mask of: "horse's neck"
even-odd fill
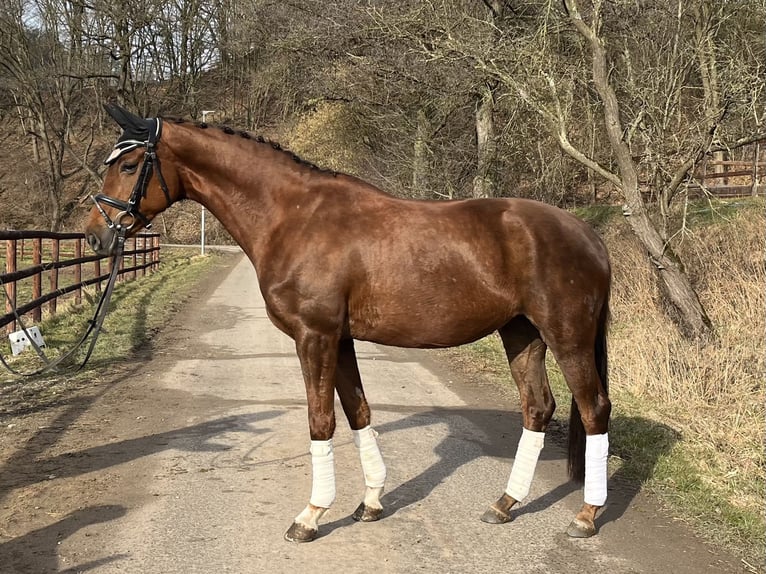
[[[187,198],[200,203],[215,216],[250,257],[254,259],[272,234],[274,226],[279,222],[276,214],[278,207],[275,196],[280,177],[274,177],[273,155],[277,153],[254,142],[238,141],[236,135],[205,133],[196,134],[187,127],[173,148],[181,163],[179,173]]]

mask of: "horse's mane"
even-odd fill
[[[316,171],[333,175],[337,175],[337,171],[321,168],[313,163],[303,159],[294,153],[281,147],[279,143],[267,139],[260,135],[254,135],[245,130],[237,130],[226,125],[213,125],[203,122],[191,122],[180,117],[171,116],[162,118],[165,120],[177,124],[194,123],[192,124],[201,129],[206,129],[211,128],[218,129],[229,135],[238,135],[244,139],[251,140],[258,144],[269,145],[275,150],[288,155],[297,163]]]

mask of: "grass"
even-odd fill
[[[612,456],[609,466],[657,495],[676,516],[692,524],[705,537],[740,554],[753,571],[765,570],[763,549],[766,542],[764,503],[766,464],[764,457],[765,406],[764,401],[764,341],[766,300],[764,262],[764,230],[766,223],[763,198],[689,205],[686,222],[688,231],[674,239],[673,247],[681,256],[715,328],[715,340],[704,345],[685,340],[660,310],[657,282],[641,248],[620,216],[610,219],[603,209],[587,215],[597,223],[610,249],[614,271],[610,344],[610,393],[613,403],[610,437]],[[493,336],[466,347],[471,361],[487,368],[506,384],[512,384],[499,337]],[[568,417],[570,393],[553,360],[549,362],[549,376],[558,404],[556,418],[563,427]]]
[[[129,357],[149,341],[162,327],[185,299],[191,295],[200,278],[220,260],[220,255],[199,256],[190,255],[188,251],[163,249],[162,260],[159,271],[137,280],[119,283],[115,288],[109,312],[104,323],[104,330],[100,336],[89,364],[81,373],[44,374],[37,378],[53,383],[59,378],[68,379],[91,376],[94,371]],[[46,342],[46,354],[52,358],[62,354],[72,347],[87,327],[87,322],[92,315],[97,294],[93,293],[90,297],[83,297],[92,301],[78,306],[70,305],[69,309],[43,320],[40,327]],[[13,367],[23,371],[30,371],[39,367],[40,363],[33,351],[29,349],[10,361]],[[16,381],[15,377],[2,370],[0,374],[0,384]],[[8,357],[10,349],[6,338],[2,346],[3,355]]]

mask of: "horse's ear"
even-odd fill
[[[126,132],[141,133],[139,132],[148,131],[148,121],[136,115],[123,108],[115,103],[110,102],[103,105],[105,110]]]
[[[144,145],[150,138],[150,133],[154,134],[154,141],[159,138],[160,130],[161,125],[158,120],[150,120],[142,118],[128,111],[115,103],[108,103],[104,105],[105,111],[119,124],[123,131],[114,147],[112,152],[105,161],[105,164],[109,165],[115,162],[117,158],[139,146]]]

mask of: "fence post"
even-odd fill
[[[160,247],[159,246],[159,235],[155,235],[152,239],[152,270],[153,272],[157,270],[159,266],[160,255],[159,251]]]
[[[101,277],[101,260],[97,258],[94,262],[94,273],[95,277]],[[101,279],[95,283],[96,290],[97,294],[101,292]]]
[[[6,243],[6,273],[12,273],[16,271],[16,240],[10,239]],[[11,282],[2,286],[6,291],[5,303],[6,313],[11,313],[16,305],[16,282]],[[16,320],[14,319],[6,328],[6,333],[13,333],[16,329]]]
[[[133,246],[131,258],[131,264],[132,268],[131,277],[132,279],[136,279],[137,273],[135,268],[137,263],[137,258],[136,251],[138,247],[138,240],[136,235],[132,239]]]
[[[59,262],[60,248],[60,239],[52,239],[51,252],[52,260],[55,264]],[[56,268],[51,269],[50,278],[51,291],[54,292],[58,290],[58,280],[59,270]],[[49,310],[52,315],[56,313],[57,307],[57,298],[55,297],[49,301]]]
[[[75,239],[74,252],[74,257],[79,260],[82,256],[83,239],[79,238]],[[74,282],[79,285],[82,281],[82,263],[76,263],[74,270]],[[82,287],[80,285],[75,292],[75,304],[79,305],[82,301]]]
[[[42,272],[41,272],[34,275],[32,279],[32,301],[40,298],[42,294]],[[42,261],[42,238],[33,238],[33,265],[40,265]],[[41,320],[42,308],[39,306],[32,310],[33,322],[40,322]]]
[[[146,254],[147,236],[142,234],[141,252],[142,250],[141,275],[142,277],[146,275],[147,271],[146,272],[147,252]]]

